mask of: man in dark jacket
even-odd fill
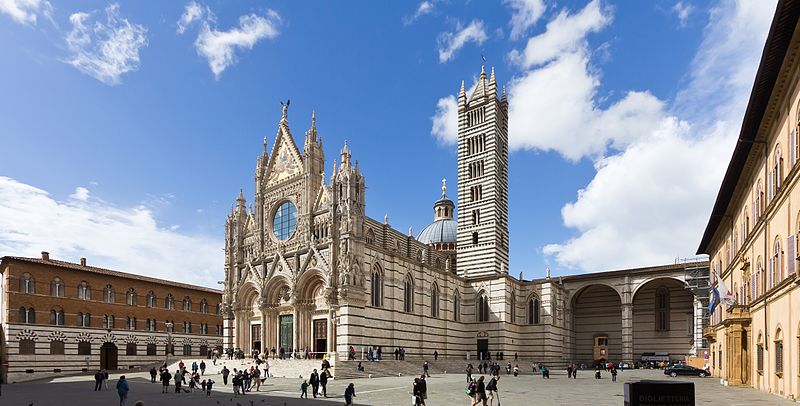
[[[230,370],[225,366],[223,366],[223,368],[221,372],[223,379],[224,385],[228,386],[227,385],[228,383],[228,379],[230,372]]]
[[[171,379],[172,379],[172,375],[170,373],[167,369],[164,369],[161,374],[160,378],[162,383],[162,393],[168,393]]]
[[[328,378],[327,372],[323,370],[321,374],[320,373],[319,381],[321,388],[322,386],[322,391],[323,397],[327,397],[327,391],[326,387]]]
[[[152,367],[150,371],[151,381],[151,383],[156,383],[156,378],[157,372],[155,367]]]
[[[98,371],[94,376],[96,382],[94,390],[98,391],[102,389],[102,384],[104,377],[104,376],[102,372],[98,370]]]
[[[320,383],[320,375],[318,374],[316,369],[314,369],[309,378],[309,383],[312,387],[313,395],[314,398],[316,398]]]

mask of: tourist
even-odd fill
[[[573,365],[571,364],[569,364],[567,368],[567,377],[570,378],[572,374],[573,369]]]
[[[349,349],[349,353],[348,360],[355,360],[355,348],[351,345]]]
[[[546,366],[542,366],[541,369],[541,371],[543,379],[548,379],[550,378],[549,374],[549,370]]]
[[[360,372],[364,372],[365,369],[361,361],[359,361],[357,367],[357,371]]]
[[[616,368],[613,364],[611,367],[611,371],[610,371],[612,378],[612,382],[616,382],[617,374],[618,373]]]
[[[427,359],[423,364],[423,375],[429,377],[430,377],[429,372],[429,365]]]
[[[168,393],[169,388],[172,377],[168,370],[164,369],[161,374],[160,378],[162,383],[162,393]]]
[[[247,392],[249,392],[251,387],[251,380],[252,366],[249,372],[247,369],[243,370],[242,379],[243,385],[242,389],[242,393]]]
[[[234,397],[238,397],[240,393],[241,380],[241,376],[234,368],[234,372],[232,380],[233,391],[234,393]]]
[[[327,398],[327,387],[326,389],[328,377],[327,370],[323,369],[320,375],[319,379],[319,383],[321,387],[323,397]]]
[[[151,383],[156,383],[156,379],[157,371],[155,367],[152,367],[149,372],[150,372],[151,379]]]
[[[383,347],[379,346],[377,348],[377,358],[379,361],[382,360],[382,348]]]
[[[499,403],[499,396],[497,392],[497,384],[500,378],[499,376],[494,376],[489,382],[486,387],[488,393],[489,405],[492,406],[495,398],[497,398]]]
[[[509,375],[510,375],[512,369],[512,365],[511,362],[508,362],[506,368],[506,374]]]
[[[315,399],[316,399],[318,390],[319,390],[320,378],[319,374],[318,374],[316,369],[314,369],[309,378],[309,382],[312,388],[312,394]]]
[[[426,405],[427,393],[427,384],[425,375],[421,375],[418,382],[419,392],[421,399],[421,403],[423,406]]]
[[[193,393],[195,388],[196,388],[196,381],[194,378],[194,373],[190,376],[189,385],[188,383],[189,389],[189,393]]]
[[[577,372],[578,368],[576,364],[574,368],[573,367],[572,375],[573,379],[577,379]]]
[[[438,360],[438,352],[436,349],[434,352],[434,357],[435,361]]]
[[[212,387],[215,382],[211,379],[210,378],[205,381],[205,388],[206,396],[209,397],[211,396]]]
[[[223,382],[226,387],[228,383],[228,379],[230,372],[230,371],[227,367],[223,365],[223,369],[221,370],[221,374],[223,378]]]
[[[420,406],[422,401],[421,392],[420,394],[419,387],[419,383],[420,379],[419,378],[415,378],[413,383],[412,385],[412,389],[413,405],[416,406]]]
[[[601,379],[601,370],[599,364],[596,368],[595,375],[595,379]]]
[[[474,401],[471,406],[477,406],[480,402],[484,406],[486,406],[486,399],[487,401],[486,390],[484,380],[484,376],[479,376],[475,389]]]
[[[181,360],[180,359],[178,364],[179,370],[183,371],[183,370],[185,366],[184,362]]]
[[[260,387],[261,381],[260,375],[261,375],[260,371],[257,367],[252,371],[251,375],[251,379],[255,381],[255,389],[257,392],[260,391]]]
[[[472,380],[473,367],[472,364],[467,364],[466,370],[466,377],[467,383],[471,382]]]
[[[465,391],[471,401],[474,401],[476,396],[477,385],[475,380],[470,380],[472,381],[468,381]]]
[[[395,360],[399,360],[399,348],[396,348],[394,352]]]
[[[352,406],[353,404],[353,397],[356,397],[355,391],[353,382],[352,384],[351,382],[347,387],[344,393],[345,402],[345,406]]]
[[[517,361],[518,359],[518,355],[515,351],[514,356],[514,360]]]
[[[191,364],[192,374],[197,373],[199,367],[196,361],[193,361],[192,366]]]
[[[264,379],[269,378],[269,371],[270,365],[267,358],[265,356],[264,363],[265,374]]]
[[[201,361],[201,363],[199,365],[200,372],[201,376],[204,375],[205,369],[206,369],[206,365],[204,361]]]
[[[300,385],[301,391],[300,398],[306,398],[307,400],[307,390],[309,385],[307,381],[305,379],[304,382]]]
[[[102,389],[103,375],[102,371],[98,369],[98,372],[94,375],[95,381],[95,387],[94,391],[98,391]]]
[[[116,385],[116,388],[119,396],[120,402],[120,406],[124,406],[128,396],[129,389],[129,385],[124,375],[119,378],[119,380]]]
[[[483,364],[481,363],[479,363],[478,366],[479,374],[483,374],[484,370],[483,368]]]
[[[513,369],[513,374],[516,378],[517,377],[520,371],[519,365],[517,364],[516,364]]]
[[[182,373],[181,370],[176,370],[174,377],[175,389],[175,393],[180,393],[181,391],[181,386],[183,379]]]
[[[108,389],[108,385],[109,375],[107,371],[103,370],[102,372],[103,376],[103,385],[106,390]]]

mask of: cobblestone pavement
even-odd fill
[[[396,406],[408,406],[412,403],[410,394],[412,377],[408,376],[329,382],[330,399],[299,399],[299,379],[277,378],[269,379],[260,392],[234,398],[230,386],[225,387],[219,374],[210,375],[216,382],[211,399],[200,393],[161,394],[161,383],[152,384],[147,373],[126,374],[132,388],[127,405],[131,406],[138,400],[143,400],[146,406],[159,405],[179,406],[183,404],[197,405],[248,406],[278,406],[339,405],[344,404],[342,394],[347,383],[354,382],[356,391],[355,405]],[[658,371],[632,370],[622,372],[615,384],[606,373],[601,380],[594,380],[592,371],[580,371],[577,380],[566,379],[565,373],[553,372],[549,381],[537,376],[502,376],[499,385],[501,403],[505,406],[530,405],[623,405],[623,383],[628,380],[651,379],[670,379]],[[112,374],[108,390],[93,392],[93,378],[89,376],[59,378],[55,380],[3,385],[0,406],[94,405],[117,405],[118,399],[114,386],[120,374]],[[697,405],[791,405],[795,402],[752,389],[721,386],[717,378],[687,378],[675,378],[695,382]],[[464,393],[464,375],[448,374],[430,377],[428,381],[428,405],[469,405],[468,399]]]

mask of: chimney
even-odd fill
[[[50,260],[49,256],[49,252],[45,251],[42,251],[41,254],[42,260],[50,261],[48,260]]]
[[[86,265],[86,258],[80,258],[80,265],[85,267]]]

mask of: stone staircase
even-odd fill
[[[337,361],[334,374],[337,379],[352,379],[376,377],[398,376],[399,373],[405,376],[415,376],[423,373],[423,359],[407,359],[402,361],[398,360],[362,361],[365,370],[361,372],[357,370],[358,361]],[[430,375],[447,374],[465,374],[465,370],[468,363],[472,363],[474,368],[473,374],[478,375],[477,360],[467,361],[463,359],[441,359],[434,361],[428,359]],[[531,361],[521,359],[517,361],[510,360],[512,366],[519,365],[521,375],[531,375]],[[566,366],[556,365],[548,365],[552,374],[556,371],[566,370]],[[501,368],[501,374],[505,375],[505,369],[509,360],[499,361]]]

